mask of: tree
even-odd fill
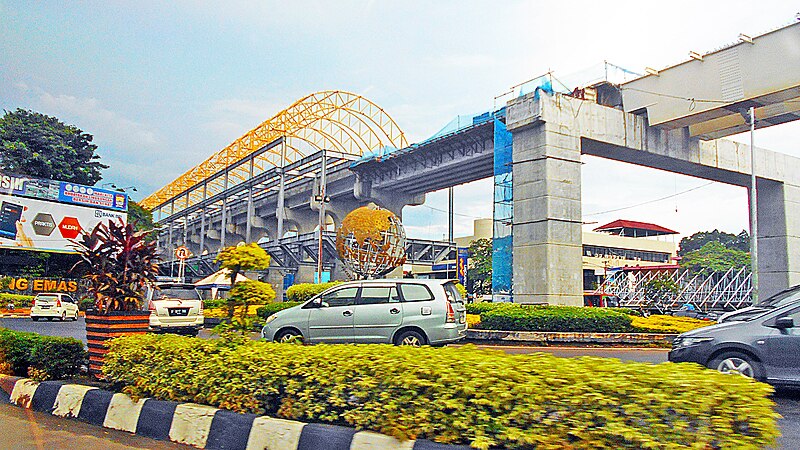
[[[677,255],[684,256],[690,252],[698,250],[709,242],[715,241],[721,243],[725,248],[734,249],[745,252],[749,252],[750,238],[748,232],[744,230],[737,235],[730,233],[715,230],[708,232],[698,232],[688,237],[684,237],[680,242],[680,249]]]
[[[146,240],[149,242],[154,241],[157,237],[157,233],[153,232],[155,226],[154,223],[152,213],[151,211],[143,207],[133,200],[129,200],[128,205],[128,221],[134,224],[136,231],[146,232]]]
[[[491,294],[492,266],[492,240],[483,238],[470,242],[468,249],[469,261],[468,260],[467,282],[469,290],[475,295]]]
[[[249,305],[261,305],[273,302],[276,297],[276,293],[270,284],[254,280],[248,280],[236,284],[232,289],[227,299],[229,310],[241,305],[241,319],[243,322],[248,312]]]
[[[236,285],[236,279],[239,273],[246,271],[264,270],[268,268],[270,263],[270,257],[264,250],[255,243],[243,244],[223,248],[214,260],[219,263],[221,268],[230,270],[231,284],[231,290],[235,289]],[[229,318],[233,317],[235,305],[229,305]]]
[[[739,250],[727,248],[718,241],[710,241],[698,250],[691,251],[684,256],[680,262],[681,267],[691,270],[693,272],[700,273],[704,275],[710,275],[714,273],[725,272],[732,268],[750,267],[751,262],[749,254]]]
[[[92,143],[93,136],[72,125],[66,125],[56,118],[28,110],[18,109],[13,112],[6,111],[0,122],[0,170],[30,176],[89,185],[93,185],[101,179],[101,170],[109,167],[99,162],[99,157],[95,153],[97,146]]]

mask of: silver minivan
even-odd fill
[[[404,279],[383,279],[347,282],[333,287],[300,305],[277,312],[268,318],[261,332],[263,338],[270,341],[283,342],[299,337],[306,343],[391,343],[398,345],[441,345],[464,338],[467,330],[466,308],[453,280]]]

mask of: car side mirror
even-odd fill
[[[779,317],[775,322],[775,328],[782,329],[794,328],[794,323],[793,318],[789,317]]]

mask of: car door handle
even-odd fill
[[[343,316],[344,316],[348,317],[353,315],[352,311],[346,310],[342,312]]]
[[[396,308],[391,308],[389,312],[392,314],[399,314],[400,312],[400,310]]]

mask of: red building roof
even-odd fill
[[[643,237],[663,235],[674,234],[678,234],[677,232],[655,224],[626,220],[616,220],[612,222],[594,229],[593,231],[605,232],[630,237]]]

